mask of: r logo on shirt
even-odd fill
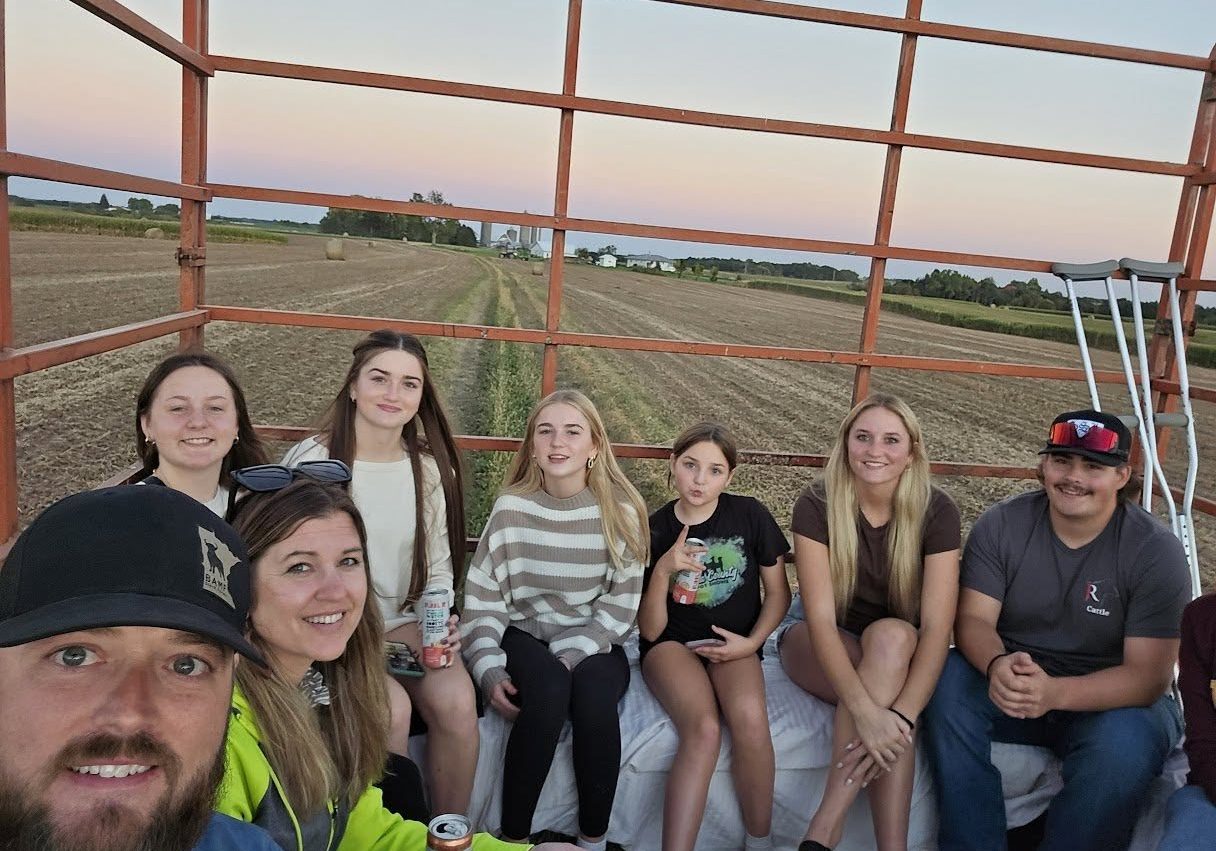
[[[1086,612],[1106,617],[1110,617],[1110,611],[1101,606],[1104,593],[1100,587],[1105,580],[1086,582],[1084,587],[1085,595],[1084,599]]]

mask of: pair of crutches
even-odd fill
[[[1133,413],[1119,418],[1138,433],[1144,464],[1144,484],[1141,501],[1144,508],[1151,511],[1155,480],[1167,505],[1170,527],[1183,545],[1192,578],[1192,596],[1198,596],[1201,591],[1192,509],[1198,464],[1198,453],[1190,395],[1177,281],[1183,269],[1182,263],[1155,263],[1125,258],[1090,264],[1053,264],[1051,271],[1065,283],[1093,409],[1101,410],[1095,378],[1075,285],[1084,282],[1103,281]],[[1167,290],[1182,409],[1181,413],[1156,413],[1153,405],[1147,345],[1139,293],[1140,280],[1160,282]],[[1184,429],[1187,448],[1187,472],[1180,505],[1176,502],[1158,457],[1157,430],[1160,426]],[[1129,277],[1133,324],[1138,358],[1139,386],[1138,390],[1119,307],[1111,276],[1121,267]]]

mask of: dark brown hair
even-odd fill
[[[182,368],[196,366],[208,368],[223,377],[232,392],[237,416],[237,439],[224,459],[220,475],[220,485],[232,486],[228,479],[232,470],[268,462],[265,449],[251,422],[244,393],[232,368],[218,356],[202,350],[192,350],[171,355],[160,362],[148,375],[137,397],[135,416],[136,451],[143,465],[142,476],[150,475],[159,464],[159,454],[155,445],[148,442],[144,433],[141,420],[148,413],[155,395],[161,384],[172,374]]]
[[[237,666],[237,681],[253,709],[267,758],[283,784],[288,803],[303,819],[323,810],[330,799],[345,799],[352,808],[370,784],[381,776],[386,757],[389,716],[382,645],[383,623],[378,606],[374,603],[365,527],[356,506],[344,487],[301,478],[279,491],[251,494],[238,503],[233,525],[247,545],[253,572],[253,609],[257,606],[256,580],[259,560],[271,547],[290,536],[305,521],[346,513],[352,520],[364,551],[364,571],[368,592],[359,621],[342,654],[335,660],[317,664],[331,692],[331,705],[325,711],[314,711],[299,690],[299,683],[284,680],[260,634],[251,629],[251,640],[272,663],[267,669],[250,663]]]
[[[729,471],[734,471],[738,463],[737,443],[732,433],[722,424],[711,421],[704,421],[688,427],[677,436],[673,444],[671,455],[673,461],[693,446],[702,442],[711,442],[721,450],[727,462]],[[668,487],[672,486],[672,472],[669,466],[667,478]]]
[[[453,565],[455,587],[461,587],[466,549],[463,482],[461,461],[449,421],[430,375],[427,354],[420,341],[411,334],[382,329],[371,333],[352,349],[353,359],[344,382],[323,417],[321,431],[330,458],[340,460],[353,468],[356,453],[354,419],[356,407],[350,396],[350,389],[369,360],[383,351],[402,351],[415,356],[421,364],[423,375],[422,396],[417,413],[403,427],[402,438],[412,469],[417,497],[414,504],[415,517],[414,564],[407,599],[402,602],[402,611],[411,606],[425,588],[428,561],[426,543],[427,531],[424,513],[423,480],[420,452],[430,453],[437,465],[445,498],[449,544]]]

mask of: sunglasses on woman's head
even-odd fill
[[[263,464],[235,470],[231,474],[234,481],[248,490],[255,492],[267,492],[279,490],[288,486],[297,478],[306,478],[323,484],[343,484],[351,481],[351,470],[342,460],[322,460],[304,461],[293,467],[277,464]]]

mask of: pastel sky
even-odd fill
[[[462,206],[552,211],[558,117],[555,110],[221,74],[210,85],[209,177],[212,181],[399,198],[435,187]],[[577,92],[592,97],[886,129],[900,44],[898,35],[689,8],[646,0],[585,0]],[[575,121],[570,213],[582,217],[867,242],[873,237],[885,147],[580,114]],[[1201,82],[1201,73],[922,38],[918,46],[908,131],[1173,161],[1185,160]],[[224,54],[559,92],[565,27],[566,0],[349,0],[340,6],[316,0],[211,0],[211,51]],[[1181,179],[909,149],[905,153],[891,241],[895,245],[1081,261],[1129,255],[1160,259],[1167,251]],[[180,75],[176,65],[65,0],[6,0],[8,137],[11,150],[170,179],[179,177]],[[1208,0],[1021,0],[924,0],[925,19],[1207,55],[1216,40],[1216,4]],[[571,234],[573,246],[615,243],[625,251],[812,260],[866,271],[865,259]],[[212,213],[316,221],[320,208],[218,201]],[[178,0],[127,0],[127,5],[174,36],[182,30]],[[13,179],[9,191],[31,196],[95,199],[97,190]],[[813,4],[901,16],[902,1],[819,2]],[[920,274],[924,264],[892,263],[892,276]],[[1216,279],[1216,250],[1212,250],[1203,274]],[[971,269],[1004,280],[1023,273]]]

